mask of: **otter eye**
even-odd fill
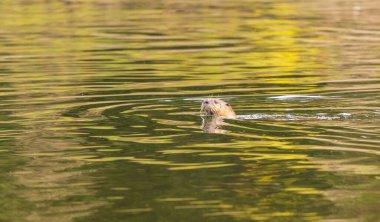
[[[227,103],[226,106],[230,106],[231,105]]]
[[[207,104],[210,102],[206,101],[203,103]]]

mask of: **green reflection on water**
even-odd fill
[[[350,220],[375,221],[380,217],[377,210],[379,203],[379,85],[379,16],[374,12],[380,5],[371,1],[313,1],[307,3],[292,1],[130,1],[79,0],[51,1],[34,0],[30,2],[5,0],[0,3],[0,87],[1,107],[0,156],[2,210],[0,220],[7,221],[280,221]],[[297,115],[309,117],[336,116],[340,113],[350,113],[351,117],[329,120],[307,118],[294,120],[269,118],[245,121],[230,120],[223,128],[223,134],[202,134],[198,100],[209,96],[221,97],[231,102],[238,114]],[[272,97],[294,94],[323,96],[319,98],[280,100]]]

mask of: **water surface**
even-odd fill
[[[0,221],[81,221],[227,221],[379,221],[380,178],[380,3],[368,0],[279,1],[243,0],[175,1],[91,0],[33,1],[3,0],[0,4],[0,195]],[[243,120],[228,120],[221,133],[204,133],[201,128],[200,101],[209,97],[221,98],[232,104],[237,114],[247,117]]]

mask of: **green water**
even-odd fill
[[[55,0],[1,0],[0,8],[0,221],[11,222],[86,222],[223,221],[380,221],[380,2],[368,0],[314,0],[310,1],[254,0],[183,0],[152,1],[140,0]],[[206,133],[201,129],[202,121],[199,112],[202,98],[219,97],[231,103],[237,114],[256,117],[244,120],[227,120],[220,133]]]

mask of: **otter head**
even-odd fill
[[[230,104],[227,103],[222,100],[218,99],[207,99],[203,101],[201,108],[201,112],[205,113],[206,115],[211,116],[221,117],[235,119],[236,117],[236,115],[232,108]]]

